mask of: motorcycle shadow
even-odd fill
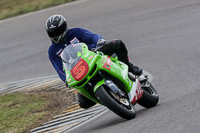
[[[133,119],[136,119],[142,116],[146,116],[144,115],[147,114],[151,112],[155,112],[156,109],[159,108],[160,104],[159,103],[155,106],[150,108],[146,108],[139,106],[141,105],[136,105],[136,117]]]
[[[123,123],[127,122],[127,120],[122,118],[115,114],[110,111],[112,113],[108,113],[113,116],[109,117],[109,119],[106,119],[106,122],[105,120],[101,122],[100,123],[99,121],[97,126],[92,126],[94,127],[90,128],[90,131],[95,131],[104,129],[108,128],[112,128],[113,127],[118,126]]]
[[[104,116],[109,119],[104,120],[106,119],[104,119],[97,122],[98,124],[94,126],[90,126],[90,130],[91,132],[104,129],[106,130],[106,128],[114,128],[115,130],[115,127],[123,126],[124,124],[128,124],[128,126],[131,122],[131,126],[135,121],[136,123],[137,119],[144,119],[144,116],[145,118],[147,114],[154,112],[154,110],[160,106],[159,103],[157,106],[150,108],[144,108],[139,105],[136,105],[136,116],[135,118],[130,120],[125,120],[127,119],[122,118],[115,114],[110,111],[110,113],[107,112],[105,115],[108,115],[109,113],[109,116]]]

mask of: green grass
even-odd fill
[[[24,131],[29,127],[31,128],[31,125],[36,122],[44,116],[47,112],[46,110],[45,112],[45,107],[47,107],[49,101],[44,97],[40,94],[29,94],[11,93],[13,94],[9,94],[1,96],[0,97],[0,131],[3,133],[20,133]]]
[[[73,1],[75,0],[0,0],[0,20],[3,19],[15,16],[26,13],[42,9],[53,6],[69,2]]]

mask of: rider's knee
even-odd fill
[[[126,46],[125,45],[125,44],[122,40],[118,39],[119,40],[115,40],[115,44],[119,47],[121,48]]]
[[[86,109],[95,105],[96,103],[93,101],[87,98],[79,93],[78,94],[78,98],[79,106],[82,108]]]

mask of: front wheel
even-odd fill
[[[121,98],[105,87],[104,86],[100,86],[96,91],[96,95],[102,103],[106,106],[112,111],[123,118],[128,119],[128,120],[134,118],[136,114],[136,112],[133,106],[125,97],[123,98]]]
[[[154,106],[158,103],[159,99],[159,96],[155,88],[147,81],[146,82],[142,87],[143,93],[143,94],[141,98],[139,99],[138,104],[139,104],[144,107],[149,108]]]

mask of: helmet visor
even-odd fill
[[[64,39],[67,33],[67,31],[63,31],[65,32],[59,36],[55,37],[51,37],[51,40],[55,42],[56,43],[61,43]]]
[[[58,37],[63,34],[66,30],[66,23],[64,23],[56,29],[51,32],[49,31],[48,33],[49,37],[54,38],[54,37]],[[50,26],[50,28],[51,28],[51,27]]]

